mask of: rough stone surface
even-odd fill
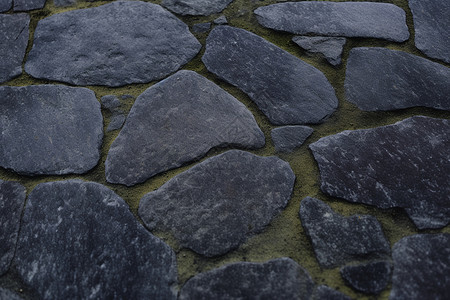
[[[215,23],[213,24],[219,25],[223,25],[228,24],[228,21],[225,15],[221,15],[221,16],[217,18],[213,21]]]
[[[387,286],[389,282],[391,274],[391,264],[386,261],[376,261],[364,264],[356,265],[346,266],[340,269],[340,273],[342,277],[346,282],[350,286],[359,291],[368,294],[377,294],[384,290]]]
[[[34,77],[60,81],[78,85],[96,85],[119,86],[132,83],[144,83],[162,78],[178,69],[193,58],[202,46],[189,31],[187,26],[173,15],[158,5],[139,1],[116,1],[96,8],[82,9],[56,14],[39,21],[34,36],[34,42],[33,47],[29,54],[25,67],[26,72]]]
[[[129,186],[144,181],[161,172],[175,168],[204,156],[211,148],[231,145],[246,148],[255,148],[264,147],[265,139],[253,116],[243,104],[212,82],[192,71],[180,71],[148,89],[137,98],[128,116],[124,127],[110,148],[106,162],[106,177],[108,182],[125,184]]]
[[[393,254],[394,268],[392,280],[392,289],[389,299],[447,299],[450,291],[450,234],[421,234],[409,236],[402,239],[393,246]]]
[[[271,136],[277,152],[283,152],[288,153],[293,151],[297,148],[301,146],[304,142],[312,133],[313,129],[309,127],[297,125],[298,126],[287,126],[276,128],[271,131]]]
[[[316,288],[316,289],[313,294],[312,300],[351,300],[351,298],[344,294],[329,287],[325,285],[321,285]]]
[[[15,15],[0,14],[0,83],[5,82],[19,76],[22,72],[22,62],[24,58],[28,42],[30,17],[26,14],[13,14]]]
[[[25,210],[15,261],[17,269],[24,281],[38,292],[43,299],[176,299],[177,272],[175,255],[171,248],[147,231],[135,218],[122,198],[104,186],[96,183],[70,180],[40,184],[30,193]]]
[[[5,12],[11,9],[12,5],[12,0],[0,0],[0,12]],[[0,17],[0,24],[5,20],[3,20]]]
[[[257,263],[243,262],[231,264],[197,275],[186,282],[180,293],[180,300],[197,299],[297,299],[310,299],[313,290],[314,284],[311,278],[305,269],[289,258],[281,258],[262,263]]]
[[[226,26],[218,26],[213,29],[207,39],[206,50],[202,59],[208,70],[228,82],[236,86],[249,95],[259,108],[269,119],[274,125],[286,125],[310,123],[320,123],[336,110],[338,102],[333,88],[324,75],[317,69],[262,38],[245,30]]]
[[[21,215],[26,196],[26,189],[20,184],[16,182],[6,181],[0,180],[0,259],[0,276],[7,272],[14,254],[18,235]],[[4,299],[1,296],[0,299]]]
[[[117,111],[117,110],[121,104],[119,98],[113,95],[106,95],[101,98],[101,105],[105,108],[111,112],[113,112]]]
[[[198,23],[193,25],[192,30],[195,32],[200,33],[204,33],[209,31],[211,27],[211,23],[207,22],[208,23]]]
[[[302,48],[311,53],[319,53],[323,55],[327,60],[332,65],[336,66],[341,64],[341,58],[344,46],[346,42],[346,38],[338,37],[320,37],[300,36],[296,36],[292,38],[293,42],[294,42]]]
[[[220,12],[228,6],[233,0],[163,0],[161,5],[175,13],[183,15],[204,15],[204,16]]]
[[[355,104],[361,109],[367,111],[381,111],[407,108],[417,106],[431,107],[437,109],[450,110],[450,69],[442,65],[409,53],[382,48],[353,48],[350,53],[347,64],[345,83],[345,91],[347,100]]]
[[[24,175],[55,174],[85,173],[96,165],[100,157],[99,150],[101,146],[103,134],[103,119],[98,102],[93,91],[85,88],[76,88],[59,85],[36,85],[38,86],[15,87],[6,86],[0,87],[0,126],[1,130],[0,141],[0,166]]]
[[[43,8],[46,2],[46,0],[14,0],[14,10],[17,11],[26,11]]]
[[[295,175],[288,164],[276,157],[260,157],[247,152],[236,150],[232,150],[211,158],[176,176],[170,180],[159,189],[144,196],[141,200],[138,213],[148,228],[166,231],[171,231],[180,244],[208,257],[223,254],[237,247],[249,237],[261,231],[287,204],[291,196],[295,179]]]
[[[347,131],[334,135],[322,138],[318,141],[310,145],[320,170],[322,191],[332,196],[343,198],[348,201],[372,205],[382,208],[403,207],[418,228],[439,228],[447,225],[450,221],[450,210],[449,203],[450,187],[448,183],[450,179],[450,153],[449,140],[450,124],[449,120],[415,116],[391,125],[370,129]]]
[[[344,217],[334,212],[328,205],[321,201],[310,197],[307,197],[301,201],[300,210],[300,218],[307,235],[311,238],[317,260],[322,267],[327,268],[335,267],[351,261],[363,258],[374,258],[387,256],[390,252],[389,244],[384,235],[380,224],[375,217],[366,215],[356,215],[349,217]]]
[[[54,5],[57,7],[64,7],[73,5],[78,1],[76,0],[52,0],[54,1]]]
[[[22,298],[15,293],[11,291],[0,287],[0,300],[22,300]]]
[[[340,3],[325,1],[303,1],[301,2],[291,2],[275,4],[257,8],[254,12],[260,24],[265,27],[301,35],[312,34],[328,36],[360,37],[377,38],[400,42],[408,40],[409,36],[409,32],[406,23],[406,15],[404,10],[392,4],[384,3],[354,2],[346,2]]]
[[[110,122],[106,130],[108,132],[120,129],[123,125],[126,119],[126,115],[120,113],[116,113],[112,115],[110,119]]]

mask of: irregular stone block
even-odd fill
[[[346,38],[336,37],[318,37],[300,36],[296,36],[292,38],[293,43],[294,42],[302,48],[311,53],[320,53],[326,58],[328,62],[334,66],[340,65],[343,48],[346,42]]]
[[[215,23],[213,24],[219,25],[223,25],[228,24],[228,21],[225,15],[221,15],[221,16],[217,18],[213,21]]]
[[[391,264],[386,261],[380,261],[376,262],[370,262],[365,264],[346,266],[340,269],[340,273],[342,277],[346,282],[350,286],[355,289],[361,292],[368,294],[378,294],[386,288],[389,282],[391,274]]]
[[[52,0],[54,1],[54,5],[57,7],[65,7],[73,5],[78,1],[76,0]]]
[[[111,112],[116,112],[120,105],[121,104],[119,99],[116,96],[112,95],[106,95],[101,98],[101,106],[105,108]]]
[[[312,300],[351,300],[351,298],[344,294],[329,287],[325,285],[321,285],[316,288],[316,289],[313,294]]]
[[[126,115],[120,113],[116,113],[111,116],[110,122],[106,130],[108,132],[120,129],[123,125],[126,119]]]
[[[173,12],[178,14],[185,15],[201,15],[205,16],[220,12],[226,8],[233,0],[179,0],[163,0],[161,5]]]
[[[0,12],[5,12],[11,9],[12,5],[12,0],[0,0]],[[2,23],[5,21],[1,19],[0,18],[0,23]]]
[[[313,130],[312,128],[306,126],[302,126],[296,125],[298,126],[287,126],[276,128],[271,131],[271,135],[275,148],[277,152],[281,152],[288,153],[293,151],[297,148],[301,146],[308,137],[312,134]]]
[[[192,28],[193,31],[199,33],[204,33],[209,31],[211,27],[211,23],[207,22],[209,23],[202,23],[194,24]]]
[[[39,9],[43,8],[46,2],[46,0],[14,0],[14,11],[27,11],[32,10]]]

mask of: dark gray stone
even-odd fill
[[[342,277],[346,282],[350,286],[355,289],[361,292],[368,294],[378,294],[386,288],[389,282],[391,274],[391,264],[386,261],[377,261],[364,264],[347,266],[341,268],[340,273]]]
[[[450,63],[450,38],[449,34],[450,30],[450,20],[448,13],[450,10],[450,2],[446,0],[429,0],[425,1],[419,0],[409,0],[408,2],[413,16],[415,35],[415,43],[416,47],[429,57],[435,58]]]
[[[319,165],[322,191],[332,196],[343,198],[347,201],[372,205],[382,208],[403,207],[418,228],[440,228],[447,225],[450,221],[449,197],[450,193],[450,164],[446,163],[450,160],[449,134],[450,130],[450,124],[449,120],[417,116],[403,120],[392,125],[369,129],[342,132],[338,134],[322,138],[309,146],[315,158]]]
[[[25,283],[35,289],[42,299],[176,299],[177,272],[175,255],[171,248],[147,231],[135,218],[122,198],[104,186],[96,183],[70,180],[40,184],[30,193],[24,214],[15,262],[18,271]]]
[[[260,157],[247,152],[236,150],[232,150],[209,159],[174,177],[156,191],[149,193],[142,198],[139,207],[139,214],[148,228],[171,232],[179,242],[181,246],[189,248],[196,252],[209,257],[223,254],[239,246],[249,237],[259,232],[287,205],[293,190],[295,176],[288,163],[283,161],[276,157]]]
[[[34,36],[34,43],[25,65],[25,71],[34,77],[66,82],[77,85],[95,85],[120,86],[132,83],[145,83],[162,78],[177,70],[183,65],[189,61],[199,52],[201,45],[189,31],[187,26],[173,15],[158,5],[139,1],[117,1],[94,8],[82,9],[56,14],[39,21]]]
[[[351,298],[344,294],[329,287],[325,285],[321,285],[316,288],[316,289],[313,294],[312,300],[351,300]]]
[[[0,12],[5,12],[11,9],[12,5],[12,0],[0,0]],[[0,18],[0,24],[1,24],[5,21]],[[1,51],[0,53],[2,53]]]
[[[301,2],[291,2],[275,4],[257,8],[254,12],[260,24],[265,27],[302,35],[312,34],[328,36],[361,37],[386,39],[397,42],[403,42],[409,39],[409,32],[406,23],[406,14],[404,10],[392,4],[384,3],[354,2],[341,2],[341,3],[326,1],[303,1]]]
[[[26,14],[16,14],[12,15],[4,14],[0,14],[0,83],[8,81],[18,76],[22,73],[22,64],[25,54],[29,36],[29,29],[30,17]]]
[[[209,23],[202,23],[194,24],[192,28],[193,31],[197,33],[204,33],[209,31],[211,27],[211,23],[207,22]]]
[[[318,37],[300,36],[296,36],[292,38],[293,42],[294,42],[302,48],[311,53],[320,53],[326,58],[328,62],[334,66],[340,65],[343,48],[346,42],[346,38],[338,37]]]
[[[279,258],[263,263],[258,263],[242,262],[231,264],[203,273],[197,275],[186,282],[180,293],[180,300],[197,299],[224,299],[222,300],[234,299],[310,299],[314,287],[314,283],[305,269],[289,258]]]
[[[103,120],[99,104],[93,91],[85,88],[76,88],[59,85],[36,85],[38,86],[15,87],[6,86],[0,87],[0,126],[1,130],[0,141],[0,166],[24,175],[37,175],[82,174],[93,168],[97,163],[100,157],[100,150],[103,134]]]
[[[54,5],[57,7],[65,7],[70,6],[76,4],[77,0],[52,0],[54,1]]]
[[[106,130],[108,132],[120,129],[123,125],[126,119],[126,115],[120,113],[116,113],[111,116],[110,122]]]
[[[24,298],[22,298],[15,293],[11,291],[0,287],[0,300],[21,300]]]
[[[356,215],[349,217],[344,217],[334,212],[328,205],[321,201],[310,197],[307,197],[301,201],[300,210],[300,218],[307,235],[311,238],[317,260],[322,267],[327,268],[331,268],[356,260],[364,258],[375,258],[387,256],[390,252],[390,246],[384,235],[380,224],[375,217],[368,215]]]
[[[137,98],[128,116],[124,127],[110,148],[106,161],[106,177],[108,182],[124,184],[129,186],[142,182],[155,175],[164,171],[175,168],[202,157],[213,147],[234,146],[246,148],[259,148],[264,146],[265,139],[253,116],[243,104],[212,82],[192,71],[180,71],[175,74],[149,88]]]
[[[43,8],[46,2],[46,0],[14,0],[14,10],[17,11],[27,11],[32,10],[39,9]]]
[[[437,109],[450,110],[450,103],[449,99],[450,91],[450,69],[444,66],[426,59],[404,52],[381,48],[354,48],[350,52],[347,64],[345,83],[345,91],[347,100],[355,104],[361,109],[367,111],[381,111],[407,108],[417,106],[431,107]]]
[[[117,111],[117,110],[121,104],[119,99],[116,96],[112,95],[106,95],[101,98],[101,105],[105,108],[111,112],[113,112]]]
[[[175,13],[183,15],[209,15],[220,12],[226,8],[233,0],[163,0],[161,5]]]
[[[298,126],[288,126],[276,128],[271,131],[271,135],[275,148],[277,152],[281,152],[288,153],[293,151],[297,148],[301,146],[304,142],[312,133],[313,129],[309,127],[297,125]]]
[[[228,21],[225,15],[221,15],[221,16],[217,18],[213,21],[215,23],[213,24],[219,25],[223,25],[228,24]]]
[[[5,181],[0,180],[0,256],[0,276],[7,272],[14,254],[18,235],[21,215],[26,196],[26,188],[17,182]]]
[[[442,234],[419,234],[406,237],[402,239],[393,246],[393,253],[394,268],[392,280],[392,287],[389,299],[443,299],[447,299],[450,294],[450,234],[446,233]]]
[[[259,108],[269,119],[274,125],[286,125],[310,123],[320,123],[336,110],[338,102],[333,88],[322,72],[262,38],[245,30],[226,26],[218,26],[213,29],[207,39],[206,50],[202,59],[208,70],[219,77],[243,90],[257,104]]]

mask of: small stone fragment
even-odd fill
[[[203,273],[199,274],[187,281],[181,290],[179,300],[198,299],[291,299],[310,299],[314,286],[313,281],[305,269],[289,258],[279,258],[263,263],[258,263],[242,262],[231,264]]]
[[[219,25],[223,25],[228,24],[228,21],[225,15],[221,15],[220,17],[216,18],[213,22],[214,24]]]
[[[101,98],[101,105],[105,108],[111,112],[112,112],[116,111],[121,104],[119,99],[116,96],[112,95],[106,95]]]
[[[291,196],[295,179],[294,174],[288,163],[276,157],[260,157],[247,152],[236,150],[232,150],[211,158],[174,177],[157,190],[149,193],[142,198],[139,207],[139,215],[150,230],[154,229],[171,232],[179,242],[181,246],[189,248],[200,254],[210,257],[223,254],[239,246],[249,237],[261,231],[287,204]]]
[[[120,113],[116,113],[111,116],[110,122],[108,126],[106,131],[108,132],[120,129],[123,125],[126,119],[126,117],[124,114]]]
[[[316,288],[316,289],[313,294],[312,300],[351,300],[351,298],[344,294],[329,287],[325,285],[321,285]]]
[[[179,0],[163,0],[161,5],[173,12],[178,14],[185,15],[201,15],[205,16],[220,12],[226,8],[233,0]]]
[[[204,33],[209,31],[211,27],[211,23],[207,22],[209,23],[202,23],[194,24],[192,28],[193,31],[197,33]]]
[[[22,298],[18,295],[15,293],[11,291],[0,287],[0,299],[3,300],[21,300],[24,298]]]
[[[5,12],[11,9],[12,5],[12,0],[0,0],[0,12]],[[0,23],[3,23],[4,21],[4,20],[0,18]]]
[[[287,126],[276,128],[271,131],[271,136],[277,152],[289,153],[293,151],[297,148],[301,146],[304,142],[312,133],[313,129],[309,127],[297,125],[298,126]]]
[[[27,11],[32,10],[39,9],[43,8],[46,2],[46,0],[14,0],[14,11]]]
[[[386,261],[378,261],[365,264],[347,266],[340,268],[340,273],[343,279],[353,288],[361,292],[368,294],[378,294],[386,288],[389,282],[391,274],[391,264]]]
[[[320,53],[326,58],[328,62],[334,66],[340,65],[343,48],[346,42],[346,38],[338,37],[318,37],[300,36],[296,36],[292,38],[293,42],[294,42],[302,48],[311,53]]]

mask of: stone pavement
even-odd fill
[[[391,299],[447,299],[450,294],[450,50],[449,0],[332,1],[215,0],[110,1],[94,0],[0,0],[0,299]]]

